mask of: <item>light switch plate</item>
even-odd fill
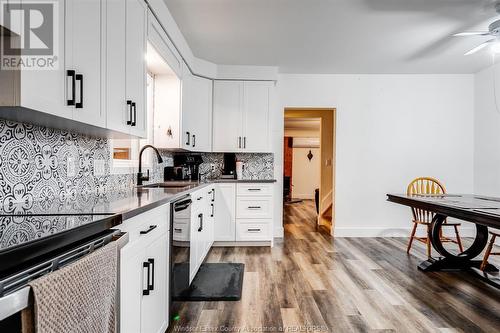
[[[75,158],[71,155],[70,154],[67,158],[67,177],[74,177],[76,174],[75,162]]]
[[[94,160],[94,175],[97,176],[103,176],[105,173],[105,164],[104,160],[100,159],[96,159],[98,160]]]

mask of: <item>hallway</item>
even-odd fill
[[[381,330],[393,332],[433,332],[440,331],[495,332],[500,326],[500,291],[490,287],[466,273],[423,273],[417,270],[417,264],[425,258],[424,246],[416,243],[414,252],[408,257],[405,251],[406,238],[337,238],[334,242],[330,236],[315,230],[316,215],[312,201],[285,206],[285,238],[276,242],[274,248],[212,248],[208,262],[245,262],[245,273],[242,298],[240,302],[197,302],[178,304],[179,321],[172,325],[171,331],[278,331],[284,327],[322,331],[345,332],[366,332]]]

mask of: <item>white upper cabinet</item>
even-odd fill
[[[269,133],[270,129],[269,120],[270,102],[272,83],[268,82],[245,82],[244,85],[243,122],[243,130],[242,134],[243,138],[243,151],[248,152],[266,152],[270,150],[270,137]]]
[[[146,6],[142,0],[107,0],[106,17],[106,90],[107,128],[140,137],[146,137],[147,114],[146,109],[146,65],[145,61],[146,47],[147,12]]]
[[[37,70],[21,69],[13,71],[1,71],[0,78],[3,93],[0,102],[0,106],[19,106],[57,116],[100,127],[105,127],[105,116],[101,104],[102,87],[101,82],[102,52],[102,18],[101,13],[104,7],[104,1],[97,0],[80,1],[76,0],[56,1],[54,8],[56,17],[53,37],[57,39],[53,42],[54,53],[57,58],[57,69],[49,69]],[[18,38],[20,43],[26,39],[18,37],[11,38]],[[25,121],[37,121],[36,117]],[[22,6],[28,6],[26,1]]]
[[[127,5],[126,18],[126,51],[125,55],[126,61],[126,88],[127,104],[130,104],[131,112],[131,134],[141,137],[146,137],[147,121],[146,92],[146,62],[145,58],[146,52],[148,15],[146,6],[144,0],[126,0]]]
[[[185,63],[183,66],[182,89],[182,106],[181,110],[182,114],[182,137],[181,146],[185,149],[190,151],[205,152],[210,152],[212,149],[212,80],[199,77],[192,75]]]
[[[65,35],[65,55],[66,67],[68,71],[75,71],[68,74],[68,78],[73,82],[69,82],[68,101],[74,97],[74,102],[73,119],[88,124],[95,125],[101,127],[105,127],[105,116],[101,106],[101,9],[104,3],[99,0],[89,0],[85,1],[73,0],[66,0]]]
[[[234,152],[241,151],[242,143],[242,123],[243,115],[242,111],[243,91],[243,82],[235,81],[214,81],[213,122],[213,152]]]
[[[8,85],[11,88],[18,93],[14,93],[15,99],[5,99],[4,94],[0,99],[0,106],[20,106],[50,114],[69,119],[73,117],[73,107],[67,106],[65,51],[64,53],[65,37],[69,38],[64,32],[66,9],[64,0],[57,3],[57,12],[58,28],[60,32],[56,37],[58,39],[54,45],[56,47],[54,51],[58,59],[58,70],[30,70],[10,71],[0,70],[0,91],[7,92],[5,84],[16,82]]]
[[[235,81],[214,81],[213,140],[213,151],[220,152],[267,152],[270,150],[269,119],[269,111],[271,103],[272,83],[255,81],[251,82]]]
[[[119,0],[106,0],[106,52],[105,85],[107,117],[107,127],[114,130],[125,133],[130,133],[130,124],[127,124],[131,117],[126,101],[126,89],[125,85],[126,77],[126,60],[125,56],[126,46],[126,13],[127,1]]]

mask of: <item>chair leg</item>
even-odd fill
[[[493,235],[487,248],[481,264],[480,266],[480,270],[483,271],[486,267],[488,263],[488,259],[494,245],[496,236],[494,235]]]
[[[431,228],[429,224],[427,227],[427,238],[426,238],[427,254],[428,258],[431,258]]]
[[[460,253],[462,253],[464,251],[463,247],[459,233],[458,228],[459,227],[455,225],[454,227],[456,238],[457,243],[459,248]]]
[[[413,240],[415,236],[416,231],[418,224],[414,222],[414,226],[413,226],[411,234],[409,240],[407,248],[407,253],[409,253],[412,245]]]

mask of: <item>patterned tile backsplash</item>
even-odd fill
[[[0,118],[0,203],[2,211],[12,213],[29,209],[35,204],[41,205],[56,200],[71,203],[86,202],[89,198],[126,195],[135,184],[135,174],[111,174],[112,165],[110,140],[103,138],[94,138],[71,132],[2,120]],[[0,218],[0,249],[16,241],[17,236],[34,238],[64,230],[68,227],[65,223],[28,223],[28,218],[15,217],[17,218]],[[243,179],[273,179],[273,154],[237,154],[237,158],[245,163]],[[202,153],[204,162],[200,167],[201,172],[205,173],[209,180],[220,176],[222,168],[223,154],[217,153]],[[164,161],[161,166],[154,161],[151,173],[151,182],[163,181],[163,167],[173,164],[172,152],[161,151]],[[98,175],[93,165],[97,159],[104,162],[104,172]],[[31,229],[21,232],[22,227]],[[212,165],[215,169],[212,173]]]

